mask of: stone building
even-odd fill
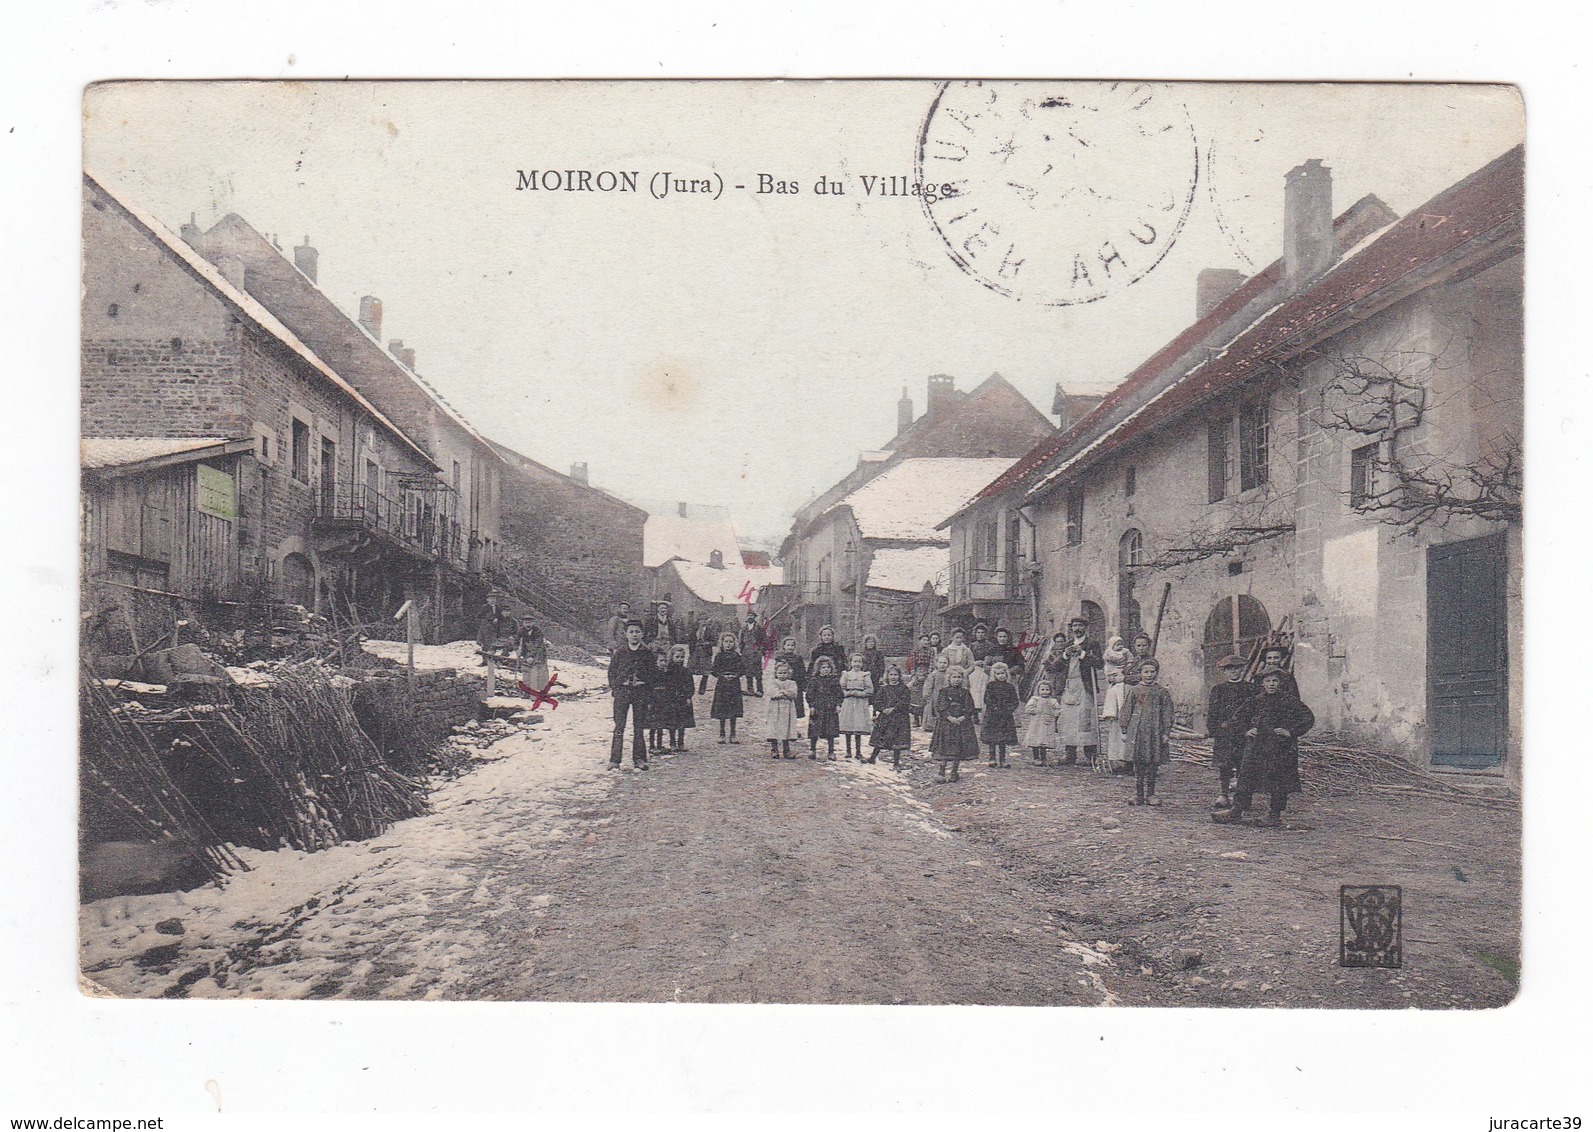
[[[1181,715],[1196,726],[1217,661],[1232,651],[1248,656],[1269,637],[1291,645],[1294,672],[1323,729],[1362,735],[1435,765],[1520,772],[1520,488],[1522,399],[1522,151],[1519,146],[1400,218],[1371,196],[1333,218],[1331,173],[1318,160],[1304,163],[1285,178],[1285,254],[1254,277],[1202,272],[1194,323],[1132,373],[1088,416],[1014,465],[950,520],[953,544],[979,546],[994,525],[997,549],[1012,548],[1030,590],[1032,628],[1046,633],[1081,612],[1097,634],[1151,632]]]
[[[376,497],[384,508],[400,494],[427,495],[421,509],[439,535],[429,613],[434,631],[448,640],[475,635],[478,614],[493,586],[502,581],[499,567],[501,491],[505,460],[487,439],[445,400],[417,371],[415,349],[396,339],[382,346],[383,305],[377,296],[362,296],[357,319],[349,316],[317,286],[319,253],[307,242],[292,249],[292,260],[238,215],[229,214],[205,233],[187,225],[183,236],[240,288],[267,309],[420,446],[440,471],[422,483],[406,479],[402,491],[394,491],[399,475],[375,461],[347,466],[332,486],[331,505],[351,529],[386,521],[372,518],[366,500]]]
[[[213,265],[181,238],[91,177],[85,175],[81,372],[85,608],[95,608],[141,590],[196,601],[287,600],[318,611],[378,619],[407,598],[426,594],[446,541],[439,515],[426,509],[440,468],[411,437],[242,287],[235,264]],[[345,530],[345,488],[372,466],[384,470],[384,494],[366,496],[359,538]]]
[[[618,601],[635,601],[645,590],[643,555],[646,511],[590,485],[587,464],[576,464],[566,476],[495,441],[494,446],[505,462],[501,492],[502,571],[506,584],[533,606],[566,624],[588,630],[606,621]]]
[[[1025,396],[997,373],[970,392],[957,391],[953,377],[937,375],[928,378],[926,412],[916,419],[906,390],[898,404],[897,432],[884,447],[862,453],[853,470],[798,511],[780,551],[786,580],[782,603],[771,612],[774,621],[791,629],[805,648],[812,645],[822,624],[832,624],[839,634],[876,631],[895,640],[940,626],[937,618],[923,615],[931,606],[920,599],[927,583],[932,593],[947,584],[948,537],[934,525],[968,498],[982,481],[1056,432],[1050,423]],[[926,468],[904,473],[898,486],[903,494],[892,503],[926,521],[914,524],[911,537],[899,539],[867,533],[858,526],[850,500],[902,464],[932,460],[941,484],[917,478]],[[917,512],[921,501],[943,508],[938,515]],[[884,491],[861,497],[872,513],[872,501],[885,498]],[[1076,410],[1076,404],[1063,400],[1059,406]],[[889,551],[876,565],[876,552]]]
[[[916,634],[931,627],[920,623],[918,596],[927,586],[936,591],[944,586],[949,564],[947,536],[935,527],[940,517],[956,508],[1012,463],[1011,457],[994,458],[918,458],[899,461],[807,522],[795,551],[784,563],[795,603],[789,624],[799,641],[816,642],[819,630],[829,624],[843,643],[855,644],[868,632],[878,634],[882,649],[892,655],[903,655]]]

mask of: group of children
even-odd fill
[[[1086,639],[1083,619],[1074,619],[1067,634],[1059,632],[1025,709],[1027,717],[1020,740],[1018,719],[1024,655],[1000,629],[993,640],[978,632],[973,646],[959,628],[944,649],[926,635],[903,668],[888,663],[871,633],[849,654],[826,626],[806,659],[788,636],[768,662],[771,673],[765,688],[764,735],[772,759],[793,759],[792,742],[807,738],[809,760],[837,760],[836,738],[843,739],[846,758],[873,763],[887,750],[898,769],[918,725],[931,732],[930,755],[939,761],[938,782],[959,781],[961,762],[985,756],[990,766],[1006,769],[1012,749],[1027,746],[1034,766],[1049,765],[1051,751],[1064,751],[1070,764],[1081,746],[1088,761],[1135,773],[1134,805],[1160,805],[1156,789],[1159,768],[1168,764],[1175,711],[1147,637],[1141,635],[1131,651],[1114,636],[1105,650]],[[1256,792],[1271,794],[1269,824],[1278,824],[1289,793],[1299,790],[1297,740],[1315,721],[1301,700],[1281,648],[1268,647],[1255,682],[1245,680],[1248,663],[1235,655],[1220,662],[1226,679],[1211,689],[1206,713],[1221,793],[1212,818],[1222,824],[1240,820]],[[645,708],[648,753],[685,750],[685,731],[696,727],[693,658],[685,643],[660,651]],[[738,635],[723,632],[708,669],[715,683],[709,716],[719,723],[719,743],[735,744],[745,709],[742,681],[764,658],[742,656]],[[1097,728],[1096,675],[1105,675]]]

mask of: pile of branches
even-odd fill
[[[1307,793],[1318,795],[1372,791],[1438,799],[1485,808],[1514,811],[1519,808],[1515,800],[1497,795],[1480,794],[1451,782],[1402,757],[1369,744],[1344,742],[1339,736],[1305,736],[1299,743],[1301,785]],[[1211,767],[1211,742],[1183,729],[1176,730],[1170,743],[1174,759]]]
[[[284,668],[268,687],[218,689],[214,703],[193,703],[156,713],[135,710],[136,704],[113,704],[93,680],[85,681],[84,702],[97,705],[95,731],[85,723],[83,747],[84,780],[100,783],[97,794],[136,796],[151,789],[177,800],[157,816],[157,828],[211,847],[231,843],[270,849],[284,846],[310,851],[377,835],[393,822],[426,812],[425,783],[388,762],[355,717],[348,690],[324,675]]]
[[[241,866],[240,860],[221,840],[206,818],[171,777],[162,756],[147,733],[120,711],[120,705],[89,671],[84,670],[80,698],[80,836],[87,842],[142,841],[174,841],[190,847],[213,880]]]

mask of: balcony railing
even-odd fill
[[[997,566],[976,559],[968,558],[951,564],[948,572],[947,589],[947,607],[954,607],[976,601],[1021,601],[1029,598],[1029,579],[1021,561],[1015,562],[1009,567]]]
[[[329,490],[322,490],[317,519],[328,522],[358,525],[367,530],[381,533],[423,555],[463,568],[468,566],[466,539],[459,523],[437,507],[437,501],[448,497],[431,490],[405,490],[396,495],[385,494],[366,484],[339,482]]]

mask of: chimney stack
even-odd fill
[[[679,502],[677,505],[678,517],[684,518],[688,518],[688,503],[684,502]]]
[[[1332,227],[1332,180],[1330,170],[1318,159],[1311,159],[1287,173],[1285,179],[1284,251],[1285,283],[1289,293],[1297,292],[1329,266],[1334,258]]]
[[[1196,321],[1203,319],[1241,286],[1248,279],[1243,272],[1233,269],[1209,268],[1198,272],[1197,280]]]
[[[1065,432],[1072,424],[1068,397],[1061,383],[1055,383],[1051,411],[1058,419],[1058,429]]]
[[[932,415],[954,400],[955,386],[955,378],[945,375],[933,375],[928,378],[927,386],[926,415]]]
[[[181,226],[180,235],[184,242],[196,250],[202,251],[202,230],[197,226],[195,214],[191,213],[189,221]]]
[[[589,469],[587,461],[578,462],[572,463],[570,471],[570,478],[581,484],[585,485],[589,484]]]
[[[295,246],[293,250],[293,258],[295,266],[313,283],[317,281],[318,267],[318,250],[310,245],[308,236],[306,234],[303,245]]]
[[[912,401],[908,394],[906,385],[904,386],[898,404],[898,436],[906,432],[911,426],[914,420],[913,405]]]
[[[394,339],[388,343],[388,350],[399,362],[412,371],[415,369],[415,350],[411,348],[406,348],[402,340]]]
[[[360,302],[358,321],[375,340],[380,341],[382,320],[382,304],[379,298],[367,295],[361,297]]]

